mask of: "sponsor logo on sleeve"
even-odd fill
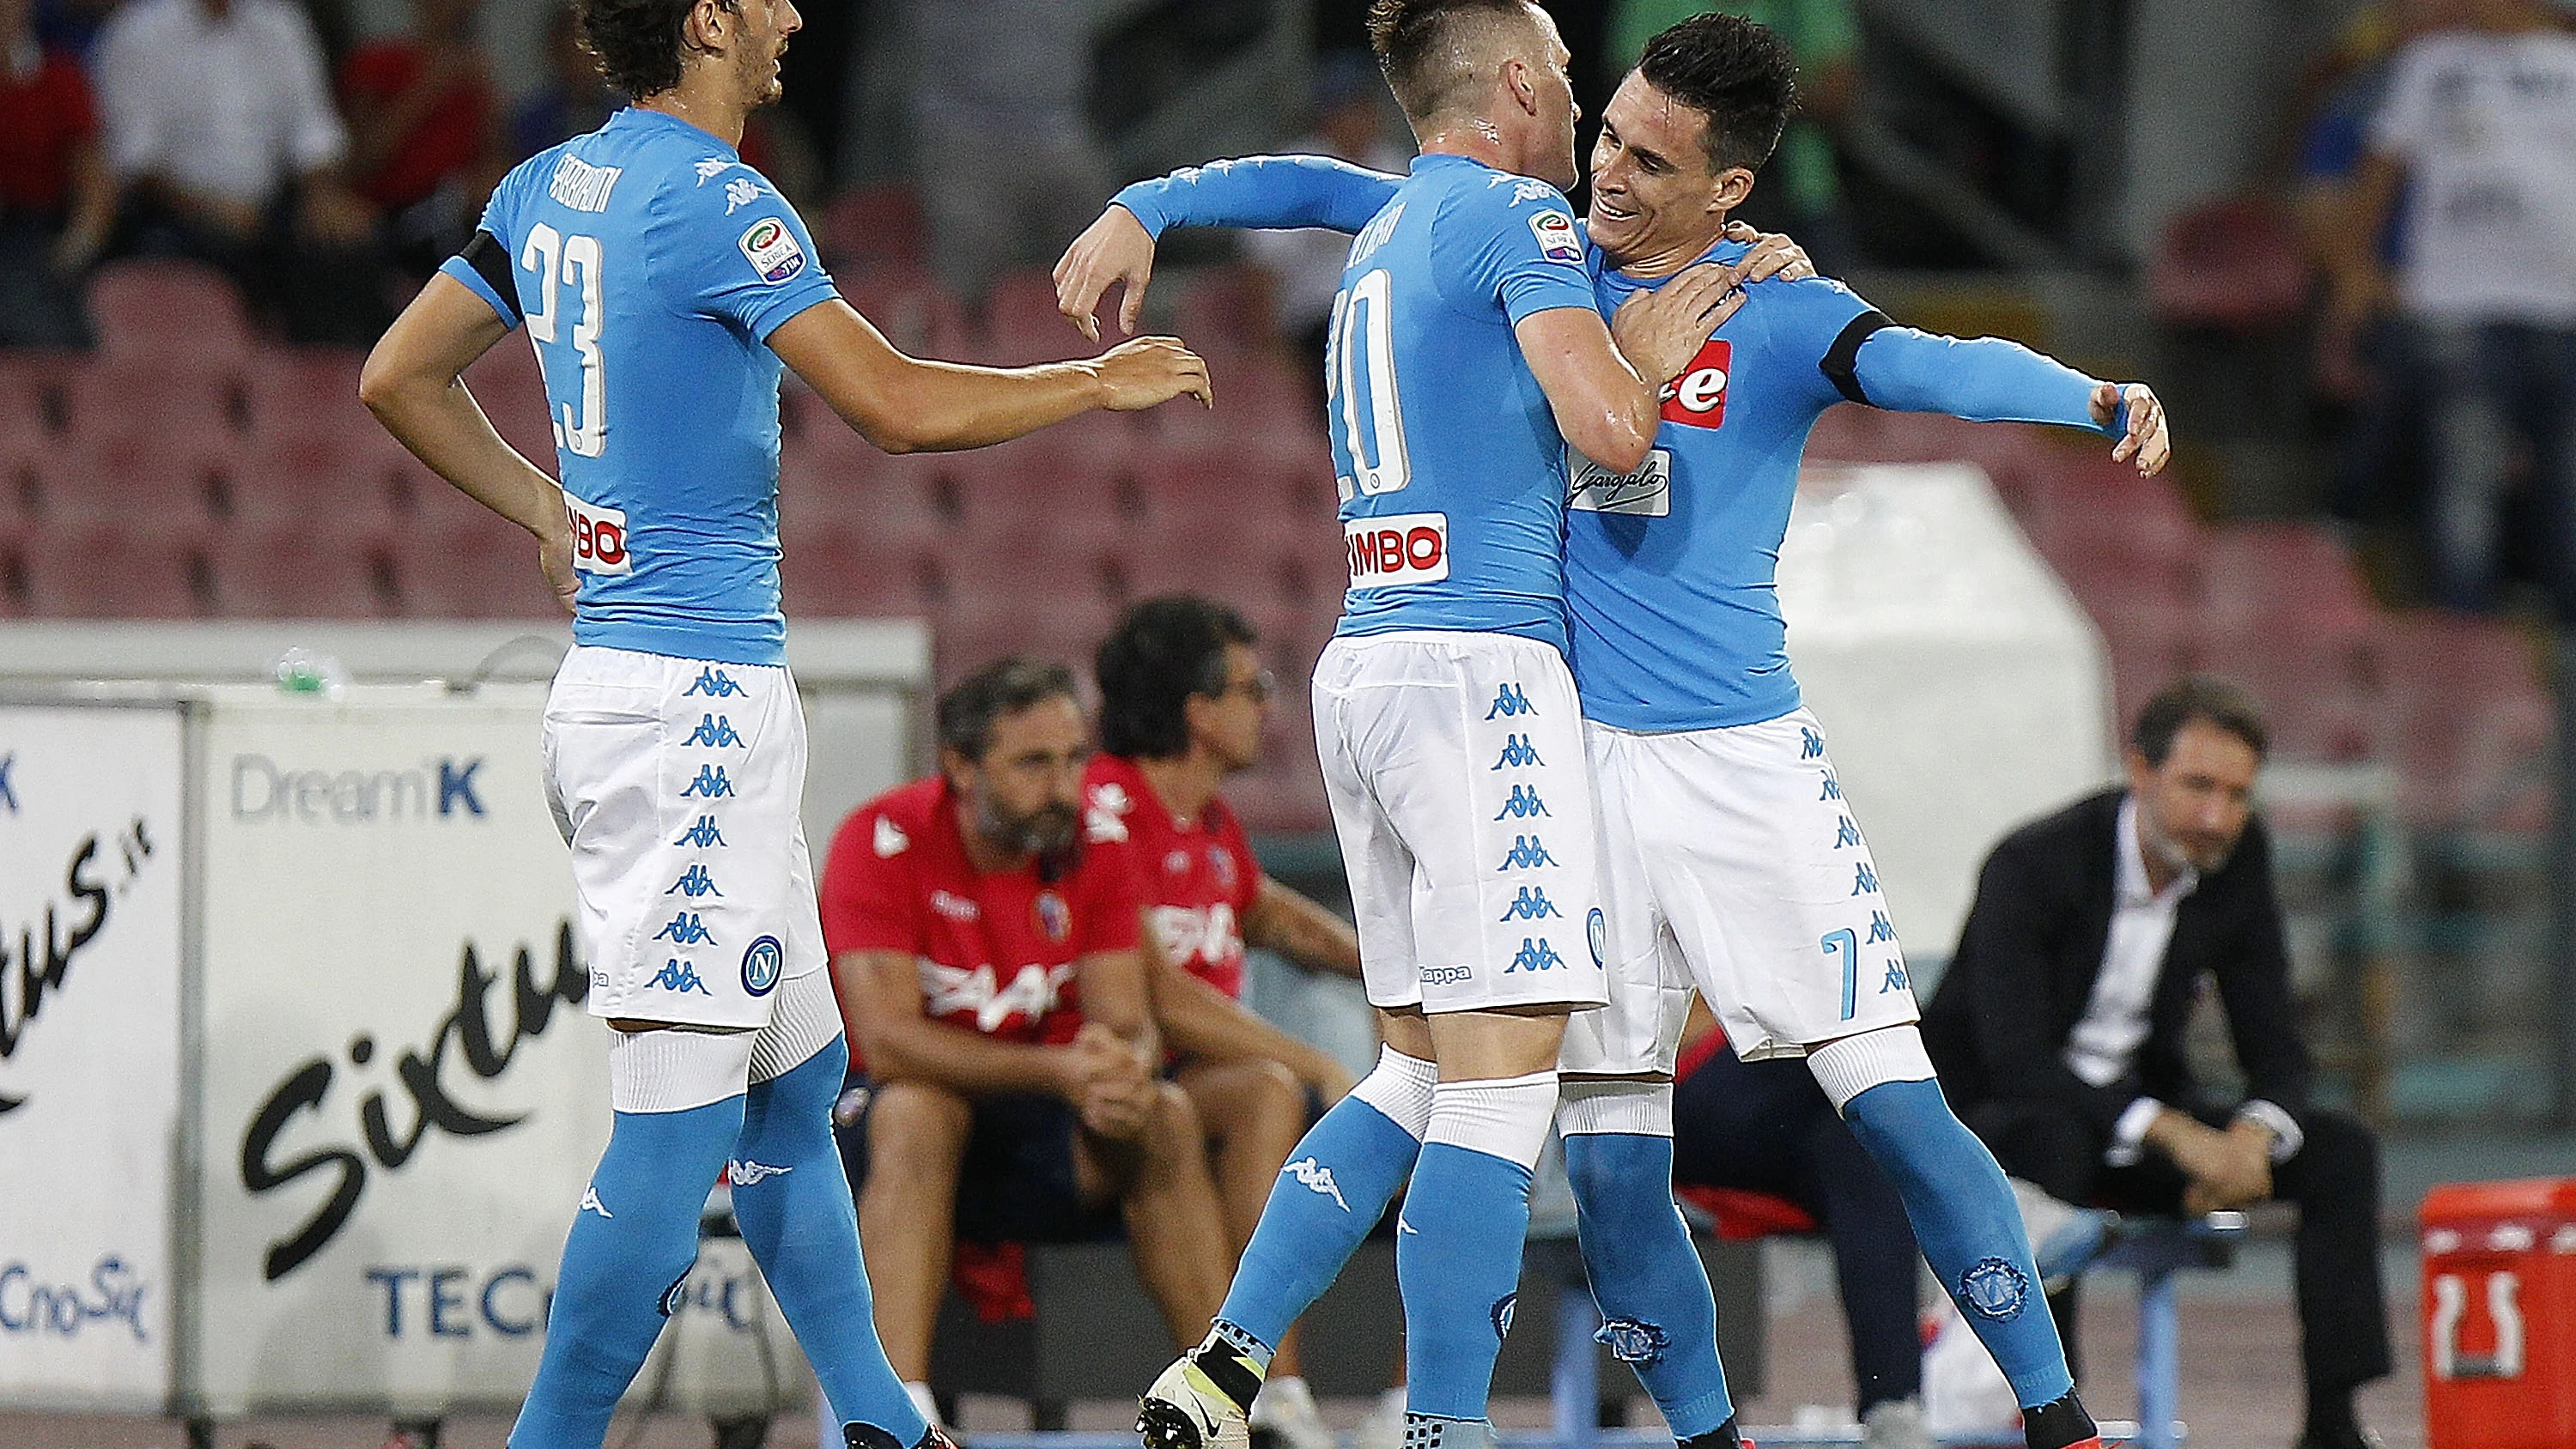
[[[606,575],[627,575],[633,573],[626,514],[621,510],[585,503],[567,491],[564,496],[573,538],[574,565],[578,571]]]
[[[1567,506],[1572,510],[1662,517],[1670,514],[1671,453],[1658,447],[1633,473],[1618,474],[1568,446],[1566,457],[1569,491]]]
[[[1447,579],[1450,573],[1449,524],[1446,514],[1433,512],[1348,520],[1344,525],[1351,590],[1430,583]]]
[[[1530,216],[1527,223],[1548,260],[1580,267],[1584,260],[1583,242],[1572,218],[1566,211],[1550,208]]]
[[[1724,339],[1710,338],[1682,372],[1658,390],[1663,421],[1692,426],[1712,428],[1722,425],[1731,363],[1731,344]]]
[[[781,219],[773,217],[754,222],[739,239],[739,248],[761,279],[772,284],[784,282],[800,274],[806,265],[806,258],[791,229]]]

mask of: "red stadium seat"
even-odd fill
[[[259,438],[311,436],[365,438],[385,436],[383,427],[358,399],[357,388],[365,356],[353,350],[320,348],[262,348],[251,357],[242,373],[250,433]]]
[[[260,436],[243,449],[231,475],[231,516],[243,522],[304,522],[386,538],[414,502],[412,491],[426,471],[381,427],[362,432],[339,431]],[[426,475],[441,488],[449,486],[432,475]]]
[[[2397,617],[2386,632],[2389,703],[2404,809],[2411,822],[2423,826],[2537,831],[2546,828],[2548,779],[2553,755],[2555,710],[2540,678],[2534,646],[2500,621],[2423,610]]]
[[[409,615],[438,618],[519,618],[559,621],[564,615],[542,575],[533,538],[515,526],[468,502],[469,514],[446,509],[403,531],[391,559],[396,591]]]
[[[2302,245],[2281,203],[2268,197],[2230,197],[2202,204],[2170,221],[2148,263],[2147,276],[2150,311],[2167,326],[2197,326],[2244,333],[2285,327],[2303,316],[2309,303],[2310,274]]]
[[[201,264],[164,260],[132,260],[107,263],[90,279],[88,308],[101,350],[109,355],[147,357],[168,370],[227,367],[251,350],[251,334],[237,288],[221,273]]]
[[[846,296],[854,279],[869,279],[882,271],[918,268],[926,254],[926,229],[917,196],[909,185],[898,184],[852,189],[837,196],[820,212],[816,240]]]
[[[200,534],[229,511],[231,478],[237,459],[225,435],[182,435],[139,432],[78,435],[43,458],[22,465],[20,484],[35,516],[50,526],[88,524],[112,525],[127,533]]]
[[[401,608],[391,550],[381,533],[336,526],[327,516],[298,521],[263,522],[217,534],[212,549],[214,598],[224,616],[247,618],[365,618],[394,616]]]
[[[543,376],[529,343],[514,335],[505,338],[468,369],[463,380],[505,441],[552,474],[556,453]]]
[[[1027,268],[1007,273],[995,281],[985,301],[984,344],[977,359],[1004,365],[1019,365],[1091,356],[1101,348],[1082,335],[1057,309],[1055,285],[1048,271]]]
[[[933,551],[865,527],[826,524],[791,536],[782,551],[781,576],[785,610],[791,619],[834,616],[906,616],[927,614],[939,600],[934,595],[941,582]]]
[[[870,268],[854,277],[835,273],[844,298],[899,350],[914,357],[958,361],[972,360],[977,349],[962,306],[927,272],[909,264]]]
[[[2377,612],[2343,546],[2333,534],[2317,523],[2235,523],[2212,531],[2203,549],[2202,572],[2205,604],[2214,625],[2224,628],[2288,627],[2342,631],[2365,627]]]
[[[28,540],[24,553],[28,613],[34,617],[60,619],[184,619],[212,614],[214,601],[211,573],[201,538],[94,525],[39,533]]]
[[[938,686],[945,688],[979,666],[1009,655],[1021,655],[1068,664],[1087,680],[1096,646],[1114,624],[1118,608],[1113,603],[1091,592],[1044,593],[1033,590],[1007,595],[958,593],[934,615],[934,660]]]

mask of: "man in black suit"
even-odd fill
[[[2267,744],[2263,722],[2244,694],[2215,680],[2191,678],[2166,687],[2141,710],[2126,757],[2127,788],[2095,795],[2013,832],[1988,857],[1958,951],[1923,1017],[1923,1037],[1956,1110],[2011,1173],[2066,1201],[2166,1214],[2234,1209],[2275,1196],[2299,1206],[2295,1272],[2308,1400],[2301,1449],[2358,1449],[2378,1442],[2354,1417],[2353,1391],[2392,1368],[2378,1258],[2379,1172],[2375,1139],[2357,1119],[2309,1104],[2311,1062],[2299,1031],[2265,829],[2251,814],[2251,795]],[[2214,980],[2248,1089],[2243,1103],[2219,1108],[2206,1101],[2185,1060],[2184,1030],[2204,980]]]

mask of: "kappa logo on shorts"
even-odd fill
[[[687,845],[702,849],[727,846],[715,819],[712,815],[702,815],[673,842],[674,846]]]
[[[723,766],[702,765],[695,779],[681,793],[682,797],[718,798],[732,796],[734,791]]]
[[[1489,770],[1498,771],[1508,768],[1522,768],[1544,765],[1543,761],[1526,734],[1507,734],[1506,742],[1496,763]]]
[[[1831,771],[1827,771],[1823,778],[1822,791],[1819,797],[1819,802],[1840,801],[1844,798],[1836,778]]]
[[[1857,847],[1863,844],[1862,838],[1853,819],[1846,814],[1840,818],[1833,847],[1837,850],[1852,847]]]
[[[694,970],[694,964],[671,957],[650,984],[658,988],[682,994],[693,992],[698,994],[713,995]]]
[[[1891,990],[1910,989],[1910,982],[1901,957],[1889,960],[1879,994],[1885,994]]]
[[[704,926],[700,914],[684,911],[678,913],[651,939],[667,939],[678,945],[718,944]]]
[[[1473,973],[1469,966],[1461,964],[1421,969],[1418,978],[1422,984],[1435,986],[1455,984],[1472,979]]]
[[[1850,894],[1854,896],[1877,893],[1881,888],[1870,864],[1862,861],[1856,865],[1855,883]]]
[[[1537,791],[1525,785],[1515,785],[1500,811],[1494,819],[1499,821],[1505,818],[1526,818],[1551,815]]]
[[[1546,896],[1543,887],[1522,886],[1500,919],[1507,922],[1516,919],[1536,919],[1561,916],[1561,912]]]
[[[739,747],[742,739],[730,725],[728,716],[702,714],[701,722],[683,743],[688,746],[701,746],[713,748]]]
[[[748,693],[721,668],[703,667],[692,684],[683,694],[684,698],[702,694],[716,698],[727,698]]]
[[[783,947],[776,936],[764,935],[756,939],[745,951],[741,964],[741,979],[745,990],[754,997],[765,996],[776,987],[783,973]]]
[[[1824,753],[1824,743],[1820,735],[1812,728],[1801,726],[1801,760],[1821,758]]]
[[[1559,864],[1545,848],[1539,837],[1532,835],[1516,835],[1512,846],[1501,865],[1497,867],[1498,872],[1506,872],[1514,869],[1537,868]]]
[[[737,246],[764,282],[775,284],[790,280],[805,269],[806,258],[793,232],[779,218],[766,218],[754,223],[739,239]]]
[[[1565,966],[1564,959],[1547,938],[1524,938],[1515,957],[1506,967],[1503,974],[1512,974],[1516,972],[1540,972]]]
[[[695,899],[712,894],[721,898],[723,894],[717,887],[712,875],[703,864],[692,864],[664,895],[679,893],[690,899]]]
[[[1537,711],[1527,697],[1521,685],[1517,683],[1505,683],[1499,687],[1498,694],[1484,720],[1491,721],[1498,717],[1507,718],[1536,715]]]
[[[1870,929],[1865,939],[1869,943],[1889,943],[1896,939],[1889,916],[1883,911],[1873,911]]]

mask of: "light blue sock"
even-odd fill
[[[2024,1408],[2048,1405],[2074,1387],[2008,1179],[1986,1147],[1951,1111],[1935,1080],[1883,1082],[1849,1099],[1842,1113],[1856,1137],[1895,1181],[1925,1258],[2005,1375]]]
[[[1513,1160],[1445,1142],[1431,1142],[1422,1148],[1398,1227],[1397,1264],[1407,1334],[1408,1414],[1462,1420],[1486,1419],[1493,1366],[1512,1314],[1528,1220],[1529,1170]]]
[[[696,1262],[701,1208],[741,1129],[746,1099],[738,1095],[702,1107],[667,1113],[615,1113],[612,1136],[574,1218],[559,1269],[539,1369],[508,1441],[510,1449],[600,1449],[616,1403],[644,1362],[670,1313],[667,1305]]]
[[[889,1364],[874,1330],[871,1295],[862,1264],[853,1200],[831,1132],[830,1111],[847,1071],[846,1041],[836,1040],[782,1076],[749,1087],[742,1131],[731,1164],[733,1209],[743,1237],[819,1378],[837,1419],[873,1425],[907,1446],[918,1443],[928,1427]]]
[[[1258,1342],[1266,1352],[1275,1348],[1284,1332],[1323,1294],[1373,1228],[1414,1165],[1420,1142],[1372,1104],[1346,1095],[1298,1142],[1276,1183],[1241,1259],[1218,1317]]]
[[[1583,1132],[1563,1138],[1565,1162],[1577,1205],[1580,1243],[1592,1290],[1604,1320],[1601,1336],[1616,1357],[1628,1363],[1661,1409],[1675,1438],[1685,1440],[1717,1428],[1734,1413],[1716,1346],[1716,1307],[1706,1272],[1672,1199],[1673,1145],[1670,1136]]]

